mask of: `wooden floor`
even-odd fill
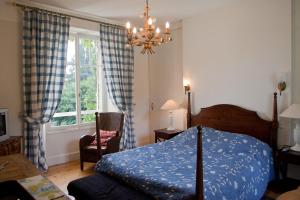
[[[68,194],[67,190],[67,186],[69,182],[76,179],[93,174],[94,172],[93,167],[94,169],[95,164],[89,163],[84,163],[84,169],[82,172],[80,169],[80,165],[79,161],[74,161],[63,164],[49,167],[49,171],[44,175],[49,179],[63,191],[67,194]]]

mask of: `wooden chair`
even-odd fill
[[[93,162],[95,163],[100,160],[102,155],[110,153],[119,152],[119,146],[123,128],[124,114],[122,113],[106,112],[108,113],[100,113],[96,112],[96,133],[92,135],[83,135],[80,139],[79,145],[80,151],[80,166],[83,171],[83,162]],[[101,135],[102,132],[102,137]]]

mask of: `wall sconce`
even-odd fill
[[[190,92],[190,84],[188,80],[183,80],[183,84],[185,92],[185,94],[188,92]]]
[[[281,97],[282,90],[283,92],[286,88],[286,82],[284,81],[280,81],[277,86],[277,87],[279,91]]]
[[[290,75],[290,72],[283,70],[282,70],[278,72],[277,75],[277,88],[279,92],[279,93],[281,97],[282,92],[286,90],[287,86],[290,81],[289,82],[290,78],[289,79]]]

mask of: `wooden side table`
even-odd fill
[[[287,168],[288,164],[293,164],[300,165],[300,152],[296,152],[288,149],[288,145],[276,151],[275,165],[276,179],[270,182],[268,186],[268,193],[275,194],[275,196],[278,195],[285,193],[289,191],[297,189],[300,185],[300,181],[296,179],[288,177],[287,176]],[[280,178],[280,175],[282,175],[282,178]],[[286,199],[284,198],[278,198],[281,199]]]
[[[298,152],[284,148],[279,150],[278,149],[277,156],[277,161],[276,159],[277,165],[277,169],[280,173],[281,172],[283,178],[286,178],[287,176],[287,170],[288,164],[291,164],[300,165],[300,152]]]
[[[155,134],[155,143],[157,143],[159,141],[167,140],[172,138],[177,135],[183,132],[183,130],[176,129],[174,130],[160,129],[158,130],[154,130]]]

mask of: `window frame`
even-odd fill
[[[80,70],[79,43],[80,38],[83,38],[95,40],[100,40],[100,37],[92,34],[81,33],[77,32],[70,32],[69,36],[74,37],[75,41],[75,84],[76,106],[76,111],[70,112],[61,112],[54,115],[69,116],[76,116],[76,124],[57,126],[52,126],[50,122],[46,124],[47,133],[51,133],[55,134],[63,132],[67,132],[76,130],[89,129],[95,127],[94,122],[82,122],[82,114],[93,114],[99,110],[104,108],[104,105],[107,105],[107,95],[105,92],[104,76],[102,74],[101,65],[102,67],[101,60],[101,52],[98,52],[98,57],[96,67],[96,88],[97,86],[96,95],[96,100],[97,104],[96,106],[96,110],[89,110],[83,111],[81,110],[80,87]],[[103,94],[101,96],[98,94]],[[100,45],[98,48],[100,49]]]

